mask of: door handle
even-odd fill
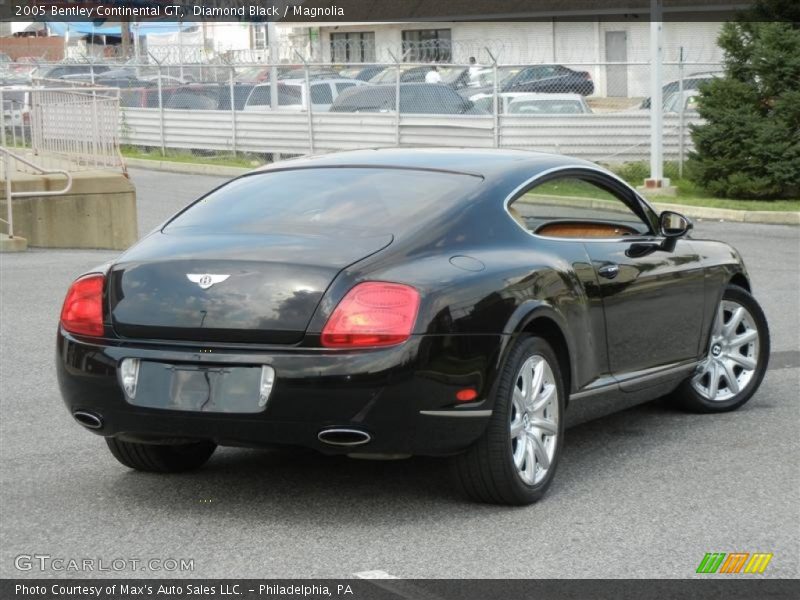
[[[604,278],[609,279],[614,279],[618,275],[619,271],[619,265],[611,263],[613,264],[607,264],[603,266],[598,269],[598,275]]]

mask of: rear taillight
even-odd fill
[[[94,336],[102,336],[104,331],[103,320],[103,311],[102,296],[105,276],[98,274],[91,274],[80,278],[74,282],[67,293],[62,309],[60,318],[61,326],[68,332],[81,335]]]
[[[591,80],[592,79],[591,74],[590,72],[585,71],[583,72],[579,72],[579,73],[583,78],[587,80]]]
[[[321,342],[323,346],[333,348],[358,348],[395,345],[403,342],[409,338],[414,326],[420,302],[419,292],[412,287],[402,284],[379,282],[365,282],[357,285],[349,291],[336,308],[322,331]]]

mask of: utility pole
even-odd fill
[[[645,181],[645,189],[649,191],[662,191],[670,185],[669,181],[664,179],[663,162],[663,22],[663,7],[662,0],[651,0],[650,19],[650,38],[651,60],[650,68],[651,72],[650,83],[651,92],[650,115],[651,144],[650,151],[650,178]]]

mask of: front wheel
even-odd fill
[[[453,458],[453,469],[457,486],[470,498],[482,502],[518,505],[530,504],[541,498],[553,479],[560,454],[563,439],[565,391],[557,357],[548,343],[542,338],[528,337],[520,340],[512,350],[498,381],[491,419],[482,437],[463,454]]]
[[[132,469],[143,471],[161,473],[173,473],[196,469],[206,463],[217,447],[214,443],[205,441],[185,444],[165,445],[129,442],[110,437],[105,438],[109,449],[114,457],[122,464]]]
[[[758,302],[745,290],[737,286],[731,285],[726,288],[716,314],[709,340],[707,355],[694,374],[682,384],[674,394],[676,402],[687,410],[703,413],[717,413],[735,410],[747,402],[759,387],[767,369],[770,350],[770,338],[766,318]]]

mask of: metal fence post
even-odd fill
[[[237,133],[236,110],[235,102],[234,79],[235,69],[231,65],[229,76],[229,83],[230,105],[231,114],[232,136],[233,155],[237,156]]]
[[[685,110],[684,87],[684,47],[681,45],[679,59],[679,118],[679,147],[678,168],[679,178],[683,178],[685,145]]]
[[[308,63],[304,61],[304,70],[307,99],[308,130],[309,148],[310,155],[314,153],[314,142],[313,119],[313,104],[311,92],[310,76]]]
[[[389,54],[395,63],[396,74],[395,81],[395,112],[396,116],[395,125],[395,145],[399,147],[401,144],[401,104],[400,100],[401,94],[401,79],[400,64],[398,60],[390,50]]]
[[[305,88],[307,103],[307,121],[308,133],[309,153],[313,155],[314,151],[313,112],[313,104],[312,100],[311,89],[309,65],[307,61],[296,49],[295,53],[304,65],[304,70]]]
[[[6,146],[6,135],[5,112],[5,102],[2,88],[0,88],[0,145]]]
[[[651,0],[650,48],[651,54],[651,76],[650,80],[651,88],[651,109],[650,122],[651,132],[650,163],[650,184],[655,187],[663,187],[663,90],[662,86],[663,60],[663,52],[662,43],[663,39],[662,6],[662,0]]]
[[[159,115],[160,133],[161,155],[166,156],[165,145],[165,134],[164,111],[163,101],[162,78],[162,74],[161,63],[158,66],[158,101]]]
[[[493,108],[493,141],[495,149],[500,147],[500,132],[499,128],[500,124],[499,115],[498,79],[498,67],[496,58],[487,47],[486,51],[492,61],[493,75],[492,104]]]

